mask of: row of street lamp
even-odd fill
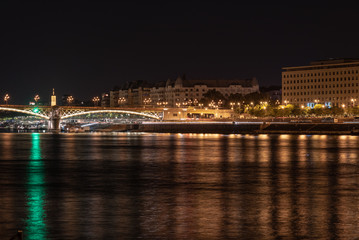
[[[175,103],[176,107],[197,106],[203,109],[204,105],[203,103],[198,103],[200,102],[196,99],[193,100],[193,102],[190,98],[189,100],[182,102],[177,102]],[[223,101],[221,99],[217,101],[212,100],[208,105],[208,108],[219,108],[223,105]],[[240,102],[230,102],[230,105],[232,110],[235,108],[240,108],[241,104]],[[167,101],[159,101],[154,104],[160,107],[165,107],[169,104],[168,103]],[[153,102],[151,98],[145,98],[143,101],[144,107],[151,104]],[[121,97],[119,98],[118,99],[118,105],[122,105],[126,103],[126,99],[125,97]],[[268,102],[260,102],[261,105],[264,105],[265,108],[267,104],[268,106]],[[252,101],[249,105],[253,106],[255,105]]]
[[[6,104],[7,105],[10,99],[10,95],[9,94],[5,94],[4,99],[4,101]],[[36,103],[37,103],[40,98],[39,95],[35,95],[34,99]]]
[[[193,102],[190,98],[189,100],[182,102],[176,102],[176,106],[178,107],[185,106],[192,106],[192,104],[195,106],[202,106],[203,108],[203,104],[199,103],[200,102],[196,99],[193,100]],[[168,103],[167,101],[159,101],[154,105],[157,105],[159,107],[165,107],[169,104]],[[153,102],[151,98],[145,98],[143,101],[143,103],[145,107],[148,105],[152,104],[152,102]],[[126,103],[126,99],[125,97],[122,97],[118,98],[118,104],[121,105],[125,104]],[[220,99],[220,103],[221,105],[221,101]]]
[[[354,106],[355,108],[356,104],[357,99],[353,98],[351,99],[352,105],[353,108]],[[320,100],[316,99],[314,101],[316,105],[320,103]],[[284,100],[285,105],[289,104],[289,101],[288,100]],[[347,106],[344,104],[342,104],[341,107],[344,108]],[[304,105],[301,105],[302,110],[304,107]],[[325,108],[324,104],[322,107]]]
[[[203,107],[203,104],[199,103],[197,99],[196,100],[195,98],[193,102],[190,98],[189,100],[181,103],[180,102],[176,102],[176,106],[178,107],[192,105],[192,103],[196,106]],[[209,108],[219,108],[223,104],[222,100],[217,101],[216,103],[213,99],[208,105]],[[230,104],[232,111],[235,107],[240,108],[241,104],[240,102],[230,102]],[[94,106],[98,106],[100,99],[98,96],[94,96],[92,100],[94,104]],[[150,104],[152,103],[152,99],[150,98],[144,98],[143,102],[145,106]],[[166,101],[159,101],[161,102],[157,102],[157,106],[162,106],[166,107],[169,103]],[[122,97],[118,99],[118,105],[122,105],[126,102],[126,98]],[[73,96],[68,96],[66,100],[69,105],[74,101],[74,100]],[[10,98],[10,94],[5,94],[4,99],[4,101],[7,105]],[[40,96],[36,94],[34,98],[36,105],[39,100],[40,100]],[[356,103],[357,99],[353,98],[351,100],[353,108],[355,105],[356,107]],[[260,102],[260,105],[263,105],[265,108],[268,103],[266,102]],[[316,99],[314,100],[315,104],[319,104],[320,100]],[[284,100],[284,104],[287,105],[289,104],[289,100]],[[342,108],[345,108],[346,104],[341,104]],[[252,107],[254,104],[252,101],[250,104]],[[304,108],[304,105],[301,105],[301,108]]]
[[[190,98],[189,100],[181,102],[177,102],[175,103],[176,107],[180,107],[193,106],[203,107],[203,103],[199,103],[198,99],[194,99],[193,102]],[[208,105],[209,108],[218,108],[222,106],[223,104],[222,100],[220,100],[217,102],[216,103],[213,99]],[[165,107],[169,104],[168,103],[167,101],[159,101],[154,105],[157,105],[159,107]],[[153,102],[151,98],[145,98],[143,101],[144,107],[151,104]],[[126,103],[126,99],[125,97],[122,97],[118,98],[118,104],[121,105],[125,104]]]
[[[100,103],[100,98],[97,96],[92,99],[92,102],[93,100],[95,106],[98,106],[99,101]],[[8,105],[9,99],[10,101],[10,96],[9,94],[5,94],[4,99],[5,104]],[[69,105],[74,101],[74,100],[73,96],[68,96],[66,100]],[[38,94],[36,95],[35,95],[34,99],[36,106],[39,100],[40,100],[40,96]]]

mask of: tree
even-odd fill
[[[359,107],[357,106],[355,107],[353,107],[352,110],[352,114],[354,115],[358,115],[359,113]]]
[[[336,106],[335,106],[331,108],[331,113],[333,116],[337,116],[345,114],[344,113],[344,109]]]
[[[213,101],[217,103],[221,100],[224,104],[225,100],[225,98],[222,93],[213,89],[208,91],[204,94],[203,93],[203,98],[199,101],[202,103],[206,106]]]
[[[285,106],[284,105],[280,105],[277,107],[277,111],[273,111],[275,114],[275,116],[287,117],[291,115],[292,115],[293,109],[294,109],[294,105],[290,104],[289,104]]]
[[[243,107],[243,102],[244,98],[242,94],[237,93],[235,94],[230,94],[227,99],[225,105],[226,108],[230,108],[233,109],[234,112],[239,113],[241,112],[241,108]]]
[[[263,107],[259,105],[255,105],[257,106],[247,108],[250,110],[248,111],[249,113],[250,114],[257,117],[263,117],[265,115],[265,111]]]
[[[244,100],[244,96],[238,93],[234,93],[236,94],[230,94],[227,99],[229,102],[242,102]]]
[[[291,114],[295,116],[299,116],[302,115],[302,110],[298,105],[294,105],[292,111],[291,109]]]
[[[259,104],[261,102],[269,102],[270,98],[269,98],[268,94],[255,92],[253,93],[248,94],[243,97],[245,102],[248,103],[254,102],[252,103],[256,104]]]
[[[291,104],[287,104],[284,109],[284,116],[289,116],[293,114],[293,109],[294,111],[295,106]]]
[[[324,111],[324,105],[320,104],[316,104],[312,110],[313,111],[311,111],[314,115],[319,116],[323,115]]]
[[[311,108],[309,107],[303,107],[301,110],[301,115],[304,116],[308,116],[310,114]]]
[[[217,101],[222,100],[222,102],[225,98],[222,93],[214,89],[207,91],[204,95],[203,93],[203,97],[211,100]]]

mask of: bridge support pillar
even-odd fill
[[[60,118],[50,118],[48,121],[48,130],[53,131],[59,131],[60,129]]]
[[[59,108],[57,106],[53,106],[51,110],[50,117],[48,121],[48,130],[51,131],[60,131],[60,122],[61,118]]]

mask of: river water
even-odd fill
[[[180,134],[99,133],[79,134],[21,133],[0,133],[0,239],[9,239],[21,228],[25,239],[37,240],[48,239],[258,239],[359,239],[359,136],[256,135]]]

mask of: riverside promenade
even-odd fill
[[[208,133],[231,134],[310,134],[343,135],[359,134],[359,122],[324,123],[304,123],[282,122],[145,122],[131,127],[127,130],[141,132],[177,133]]]

